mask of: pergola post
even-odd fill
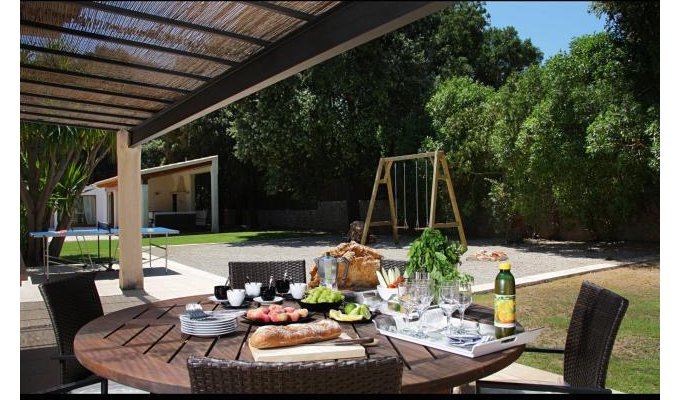
[[[137,289],[144,289],[142,262],[141,221],[141,146],[129,147],[129,131],[119,130],[117,134],[117,161],[118,183],[119,240],[120,258],[119,285],[122,290]]]
[[[218,186],[218,161],[216,157],[211,163],[210,177],[211,181],[211,230],[214,234],[219,232],[219,216],[218,195],[219,191]]]

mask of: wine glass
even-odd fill
[[[439,305],[441,309],[445,312],[447,318],[446,329],[446,334],[451,334],[452,332],[450,320],[453,312],[457,307],[456,300],[456,285],[452,282],[443,282],[439,288]]]
[[[403,281],[398,284],[398,301],[401,307],[405,312],[403,317],[404,321],[404,325],[401,331],[406,334],[413,331],[409,326],[410,317],[414,307],[415,303],[415,297],[413,292],[414,286],[411,282]]]
[[[456,333],[461,334],[466,333],[464,326],[464,314],[467,307],[471,304],[472,300],[472,287],[470,283],[459,282],[455,290],[455,295],[454,300],[460,315],[460,326]]]
[[[416,271],[414,275],[414,282],[427,281],[429,281],[429,273],[424,271]]]
[[[418,329],[415,335],[416,337],[423,338],[428,337],[423,332],[423,317],[425,312],[429,307],[433,299],[434,295],[432,291],[431,285],[429,281],[420,281],[414,284],[415,306],[418,316],[419,320]]]

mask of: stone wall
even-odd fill
[[[318,203],[317,209],[297,210],[256,210],[258,228],[276,228],[307,229],[337,231],[346,231],[348,227],[347,207],[345,201],[327,201]]]
[[[265,229],[304,229],[333,231],[346,233],[349,227],[346,201],[319,201],[316,209],[305,209],[255,210],[254,215],[257,221],[251,221],[247,210],[223,209],[222,225],[227,228],[242,225]],[[389,215],[387,201],[377,201],[373,214],[372,221],[389,220]],[[369,200],[359,200],[360,221],[365,221]],[[240,211],[244,215],[239,215]]]

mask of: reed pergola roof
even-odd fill
[[[114,130],[130,130],[130,145],[135,146],[173,130],[191,121],[307,68],[448,6],[452,2],[342,2],[334,1],[226,2],[102,1],[43,2],[22,1],[20,9],[21,41],[21,120]]]

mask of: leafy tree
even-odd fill
[[[591,4],[591,9],[598,17],[607,16],[607,30],[613,35],[616,45],[623,48],[627,55],[627,61],[624,65],[629,79],[632,80],[635,92],[644,106],[659,106],[660,86],[660,1],[627,1],[623,2],[613,1],[596,1]]]
[[[166,164],[165,163],[165,146],[166,140],[159,138],[150,141],[142,145],[141,169],[146,169]],[[168,135],[172,136],[173,134]]]
[[[436,50],[434,64],[439,76],[445,79],[452,76],[467,76],[475,79],[484,84],[496,88],[500,87],[512,73],[522,71],[531,65],[539,63],[543,54],[527,39],[522,41],[514,27],[498,28],[489,26],[489,16],[482,2],[459,2],[431,17],[438,21],[432,45]]]
[[[432,16],[438,21],[433,44],[437,50],[435,64],[438,68],[439,75],[444,77],[455,76],[467,76],[474,77],[476,69],[476,62],[479,58],[484,44],[484,32],[488,25],[489,16],[481,2],[457,2],[452,6]]]
[[[550,220],[557,225],[565,217],[574,217],[600,237],[610,237],[630,216],[644,208],[646,203],[658,196],[658,114],[654,109],[646,110],[635,100],[634,91],[623,67],[627,56],[606,33],[596,35],[580,37],[572,41],[569,54],[560,54],[549,60],[541,70],[525,74],[502,89],[497,97],[492,145],[499,165],[504,171],[503,181],[513,200],[513,210],[535,225],[542,220]]]
[[[403,37],[392,37],[371,43],[341,55],[323,64],[281,82],[235,104],[232,109],[234,117],[230,131],[236,142],[236,154],[240,159],[249,161],[262,172],[268,194],[287,193],[298,199],[317,199],[331,184],[345,188],[342,194],[353,204],[366,195],[357,188],[368,187],[364,192],[369,191],[380,153],[399,154],[415,152],[429,121],[424,118],[409,118],[417,114],[414,103],[424,102],[429,94],[427,76],[418,67],[423,52],[402,53],[403,46],[418,47]],[[358,209],[350,210],[350,219],[358,217]]]
[[[426,109],[433,121],[433,126],[436,133],[432,139],[424,141],[424,147],[430,150],[443,149],[450,160],[450,165],[455,173],[454,177],[458,199],[463,215],[468,221],[481,210],[481,202],[486,196],[488,185],[484,179],[498,171],[485,160],[493,160],[489,150],[489,122],[485,112],[486,104],[494,92],[493,88],[481,84],[468,77],[452,77],[440,85],[427,104]]]
[[[513,223],[522,219],[537,223],[545,214],[546,205],[552,205],[552,198],[549,191],[537,180],[535,175],[526,174],[530,167],[527,163],[532,160],[530,140],[523,130],[527,124],[535,120],[534,110],[545,95],[542,80],[543,69],[537,66],[533,66],[521,74],[513,75],[489,100],[484,109],[487,113],[487,120],[491,121],[488,142],[490,157],[486,162],[490,164],[490,170],[499,172],[484,178],[488,185],[488,198],[482,203],[490,212],[492,226],[496,232],[503,232],[507,240],[517,239],[517,232],[511,232]]]
[[[512,73],[520,72],[525,70],[532,65],[536,65],[542,60],[542,52],[532,44],[530,39],[521,40],[515,28],[511,26],[503,28],[490,28],[485,31],[483,47],[478,60],[478,65],[475,74],[476,79],[497,89],[505,83]]]
[[[20,135],[20,196],[25,218],[26,232],[43,231],[49,229],[49,219],[57,205],[64,211],[57,226],[63,226],[72,214],[72,204],[69,212],[69,205],[62,202],[65,198],[81,192],[87,179],[82,177],[83,173],[91,172],[94,167],[108,152],[110,148],[107,144],[113,137],[108,131],[86,130],[69,127],[29,123],[22,123]],[[27,265],[41,265],[42,242],[23,237],[24,249],[23,254]],[[61,192],[60,198],[55,197],[55,191]],[[63,179],[68,171],[68,181]],[[81,165],[82,170],[78,171],[77,164]]]

